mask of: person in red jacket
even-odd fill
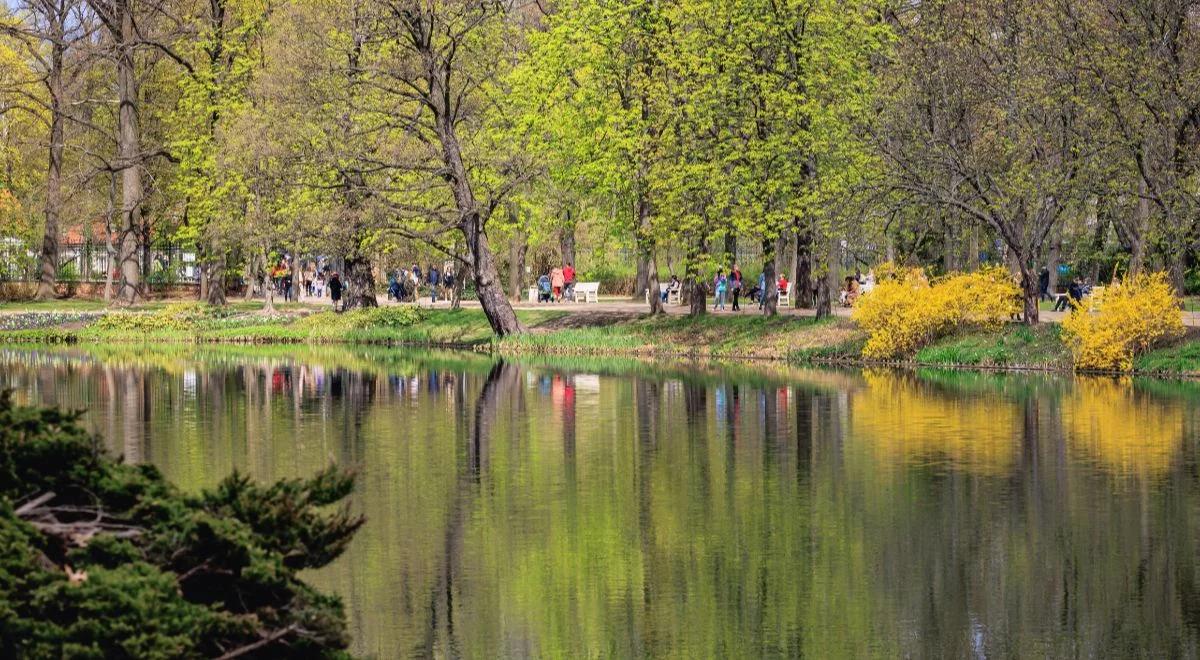
[[[565,284],[565,288],[564,297],[574,300],[574,290],[576,275],[575,270],[571,263],[566,263],[563,272]]]

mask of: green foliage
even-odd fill
[[[185,495],[163,480],[154,467],[120,464],[97,450],[98,442],[80,427],[77,415],[53,409],[17,407],[6,394],[0,397],[0,655],[7,657],[87,657],[170,658],[214,657],[268,639],[243,657],[339,657],[348,643],[340,601],[316,592],[297,577],[298,571],[326,565],[341,553],[363,521],[343,507],[330,508],[350,494],[353,479],[333,467],[307,480],[287,480],[263,487],[235,474],[200,496]],[[21,504],[31,509],[18,516]]]
[[[225,318],[230,315],[232,311],[196,302],[180,302],[169,304],[160,309],[151,312],[119,311],[110,312],[99,318],[94,325],[95,329],[103,331],[125,331],[139,333],[151,333],[161,331],[180,331],[192,329],[214,320]]]
[[[1200,332],[1193,330],[1186,341],[1182,341],[1173,345],[1152,350],[1134,358],[1134,369],[1140,372],[1171,374],[1187,374],[1194,375],[1200,373]]]
[[[1048,324],[1034,327],[1019,325],[1008,325],[991,332],[968,332],[951,336],[923,348],[916,353],[915,360],[921,364],[957,366],[1010,367],[1025,367],[1058,369],[1070,367],[1070,352],[1061,339],[1059,325]]]

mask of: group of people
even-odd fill
[[[713,310],[725,310],[726,300],[731,298],[732,311],[740,311],[740,298],[745,287],[744,278],[739,266],[735,264],[727,275],[719,268],[713,280],[714,302]],[[760,299],[765,276],[760,274],[759,285],[749,291],[752,302],[758,295]],[[672,274],[672,286],[676,285],[679,280]],[[780,280],[786,281],[785,277]],[[762,304],[760,300],[760,309]]]
[[[574,288],[576,284],[576,273],[572,264],[569,262],[560,267],[556,266],[547,273],[541,274],[537,280],[538,302],[561,302],[565,299],[574,299]]]
[[[311,298],[323,298],[328,293],[335,302],[339,301],[344,287],[339,275],[322,259],[309,261],[302,263],[299,275],[301,282],[295,282],[292,257],[285,254],[271,270],[270,277],[273,293],[286,301],[297,302],[301,295]]]
[[[764,272],[760,274],[756,285],[747,290],[744,277],[739,265],[735,264],[728,273],[721,269],[716,272],[712,284],[712,289],[714,296],[713,310],[725,311],[727,300],[731,303],[731,311],[741,311],[741,297],[745,291],[750,301],[758,304],[759,310],[766,304],[766,277]],[[681,293],[682,283],[676,275],[672,274],[667,286],[661,290],[661,299],[664,303],[668,301],[671,295]],[[786,276],[781,274],[776,283],[778,291],[788,291],[789,283]]]
[[[1078,305],[1084,297],[1092,292],[1092,285],[1086,280],[1074,276],[1067,285],[1065,295],[1056,296],[1050,293],[1050,270],[1044,266],[1039,273],[1038,281],[1039,291],[1039,300],[1054,301],[1053,312],[1068,311],[1073,304]]]
[[[873,269],[864,276],[861,272],[856,272],[856,274],[845,278],[845,286],[839,293],[839,304],[846,307],[852,307],[861,295],[870,291],[875,287],[875,275]]]
[[[740,300],[745,288],[745,282],[739,266],[735,264],[728,273],[718,269],[711,284],[714,296],[713,311],[726,310],[726,301],[731,301],[732,311],[740,311]],[[875,287],[875,276],[872,270],[865,275],[859,273],[845,278],[845,288],[839,292],[839,304],[852,307],[857,298]],[[761,273],[755,285],[748,290],[747,295],[751,302],[757,303],[760,310],[765,306],[767,285],[765,273]],[[661,298],[664,303],[668,301],[671,295],[681,291],[682,283],[676,275],[672,274],[669,283],[661,290]],[[776,282],[777,291],[790,293],[787,275],[780,274]]]
[[[422,287],[427,287],[431,303],[437,303],[442,287],[454,287],[454,275],[452,271],[442,273],[437,266],[432,264],[423,272],[417,263],[413,263],[411,269],[389,272],[387,294],[389,299],[399,301],[409,300],[416,302]]]

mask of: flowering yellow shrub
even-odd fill
[[[990,326],[999,324],[1020,310],[1020,291],[1002,268],[987,268],[975,273],[951,275],[930,283],[919,270],[898,271],[895,278],[882,281],[868,294],[861,296],[855,305],[852,317],[869,335],[863,350],[864,357],[875,359],[888,359],[912,353],[929,342],[963,325]]]
[[[1071,348],[1076,369],[1128,371],[1132,369],[1134,356],[1160,340],[1181,336],[1185,330],[1175,294],[1163,273],[1134,275],[1109,287],[1097,312],[1091,314],[1082,306],[1075,308],[1062,323],[1064,335]]]

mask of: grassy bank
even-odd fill
[[[122,312],[84,310],[24,312],[2,316],[0,343],[163,344],[285,344],[410,345],[462,347],[511,356],[551,355],[589,357],[675,357],[726,360],[751,359],[785,360],[800,364],[826,363],[870,365],[861,357],[865,334],[847,319],[817,320],[792,316],[767,318],[755,315],[686,317],[676,315],[649,317],[630,313],[550,310],[524,310],[517,313],[531,332],[497,341],[480,309],[432,310],[403,306],[339,314],[295,306],[268,316],[245,305],[216,310],[193,304],[175,304]],[[994,331],[966,331],[935,341],[907,359],[887,364],[909,367],[961,367],[985,369],[1035,369],[1059,371],[1071,370],[1071,355],[1055,323],[1031,327],[1010,324]],[[1135,371],[1155,375],[1200,375],[1200,330],[1193,330],[1181,340],[1137,357]]]

